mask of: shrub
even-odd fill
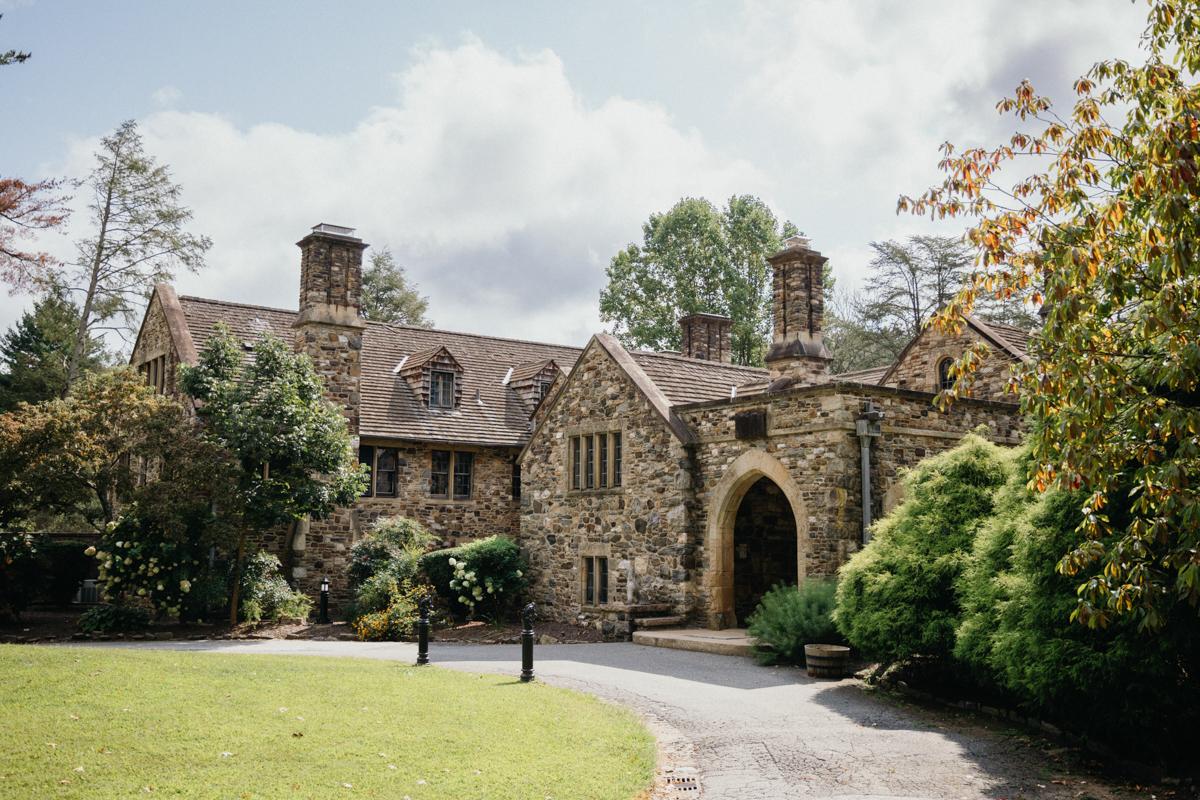
[[[452,607],[464,615],[481,607],[484,614],[497,625],[502,623],[513,600],[529,584],[524,577],[526,566],[520,557],[519,547],[510,538],[493,536],[453,548],[428,554],[421,561],[422,568],[439,595],[450,600]]]
[[[955,586],[966,563],[980,522],[994,511],[993,493],[1008,478],[1006,463],[1010,456],[978,435],[971,434],[956,448],[923,461],[904,477],[907,500],[873,528],[873,541],[842,567],[834,619],[840,632],[861,653],[887,661],[902,660],[918,654],[937,658],[951,655],[962,608]]]
[[[94,606],[85,611],[78,623],[81,630],[88,633],[96,631],[106,633],[143,630],[150,627],[153,623],[148,613],[143,609],[133,606],[108,604]]]
[[[61,542],[48,542],[43,549],[43,563],[47,571],[48,579],[44,595],[48,601],[60,607],[70,604],[84,579],[89,575],[95,564],[94,559],[86,553],[88,545],[78,541],[63,541]]]
[[[843,640],[831,617],[836,604],[837,581],[826,579],[809,579],[797,585],[776,585],[765,595],[749,621],[747,632],[750,637],[770,646],[770,649],[754,647],[753,652],[760,663],[770,665],[782,660],[799,665],[805,664],[804,646],[808,644],[841,644]]]
[[[279,571],[281,564],[275,555],[259,550],[243,560],[241,583],[242,612],[246,622],[257,623],[263,618],[278,619],[285,615],[285,610],[294,609],[298,602],[293,591]],[[311,600],[307,607],[311,610]]]
[[[113,602],[123,595],[144,599],[159,615],[178,616],[185,615],[189,608],[194,611],[200,598],[190,594],[197,583],[206,583],[208,592],[222,585],[221,580],[213,580],[208,565],[208,548],[194,541],[169,539],[157,524],[139,514],[136,505],[116,522],[110,524],[98,549],[88,548],[100,563],[99,578],[106,598]]]
[[[1057,573],[1056,567],[1063,555],[1086,541],[1078,529],[1086,496],[1053,491],[1036,495],[1027,488],[1027,451],[1013,459],[1009,480],[997,496],[996,513],[981,529],[960,586],[964,613],[954,653],[983,686],[995,686],[1029,714],[1055,721],[1076,733],[1111,737],[1113,720],[1120,719],[1121,736],[1130,743],[1154,741],[1159,748],[1188,740],[1183,731],[1196,731],[1200,685],[1193,676],[1200,656],[1200,627],[1194,611],[1185,606],[1157,635],[1138,630],[1134,618],[1120,617],[1105,629],[1092,629],[1069,620],[1077,604],[1077,579]],[[1128,500],[1105,508],[1115,529],[1120,531],[1128,521]]]
[[[35,537],[22,534],[0,534],[0,621],[19,614],[47,587],[49,579],[43,557],[43,549],[49,546],[48,537]]]
[[[344,572],[353,595],[351,601],[342,608],[343,618],[353,622],[363,615],[382,613],[391,605],[394,591],[406,591],[416,583],[424,550],[434,538],[412,519],[401,517],[380,518],[367,534],[351,548],[349,563]]]
[[[418,601],[431,591],[431,587],[420,585],[402,587],[393,580],[388,604],[383,610],[362,614],[352,623],[360,641],[397,641],[401,637],[412,633],[419,618]]]

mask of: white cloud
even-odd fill
[[[510,60],[472,38],[454,49],[426,47],[397,79],[398,104],[376,108],[344,135],[318,135],[271,123],[243,129],[218,114],[162,111],[141,122],[146,147],[184,187],[183,201],[196,212],[193,227],[215,241],[203,274],[178,279],[181,292],[281,307],[296,307],[300,251],[293,244],[320,221],[352,226],[373,246],[389,245],[431,300],[430,313],[440,327],[581,344],[600,327],[596,305],[608,260],[631,239],[640,238],[640,225],[651,212],[664,210],[684,195],[724,197],[734,192],[763,191],[770,181],[749,163],[715,154],[695,131],[679,131],[663,108],[613,97],[592,108],[570,87],[559,58],[547,50]],[[86,173],[96,141],[75,141],[65,169],[70,174]]]
[[[859,275],[869,257],[868,242],[934,229],[949,235],[963,231],[967,223],[934,224],[894,213],[900,194],[916,194],[941,181],[939,145],[948,140],[961,147],[1004,144],[1020,123],[998,114],[994,104],[1027,77],[1064,112],[1070,109],[1073,81],[1098,60],[1115,57],[1139,59],[1136,47],[1146,8],[1121,0],[1096,1],[992,0],[968,3],[931,0],[842,2],[838,0],[748,0],[744,28],[732,39],[748,70],[738,102],[746,116],[768,120],[783,185],[801,188],[779,197],[795,220],[834,258],[835,269]]]
[[[177,88],[168,85],[161,88],[154,92],[151,96],[152,101],[157,105],[165,107],[171,107],[182,98],[182,94]]]

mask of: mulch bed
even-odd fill
[[[77,622],[86,607],[77,605],[62,609],[46,606],[34,606],[23,611],[18,619],[0,622],[0,642],[18,643],[63,642],[76,640],[183,639],[323,639],[357,640],[350,624],[339,621],[331,625],[295,624],[285,622],[239,623],[231,626],[227,620],[213,622],[210,626],[203,623],[181,623],[173,619],[157,621],[149,631],[123,634],[80,634]],[[431,640],[437,642],[492,643],[515,643],[519,641],[521,626],[519,622],[510,623],[498,631],[488,622],[466,622],[453,627],[435,628],[431,633]],[[534,627],[536,638],[548,636],[562,643],[601,642],[600,630],[539,620]]]

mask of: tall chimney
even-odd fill
[[[680,319],[681,333],[681,352],[685,357],[728,364],[732,363],[732,319],[726,316],[704,313],[694,313]]]
[[[368,245],[353,236],[355,229],[321,223],[297,244],[302,251],[299,312],[293,324],[295,332],[295,351],[309,354],[317,371],[324,379],[326,398],[341,408],[348,421],[351,436],[357,437],[359,429],[362,333],[367,324],[360,317],[362,279],[362,252]]]
[[[829,364],[833,356],[823,342],[823,268],[827,259],[809,247],[807,237],[793,236],[785,240],[785,249],[767,259],[773,268],[773,300],[774,322],[773,342],[766,359],[772,381],[781,377],[792,377],[795,386],[825,384],[829,379]]]

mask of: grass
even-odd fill
[[[186,798],[312,798],[372,796],[411,800],[629,798],[651,785],[655,764],[654,739],[629,712],[587,696],[538,684],[520,684],[514,676],[478,675],[364,659],[23,646],[0,646],[0,708],[4,734],[0,757],[0,797],[125,797],[153,795]]]

